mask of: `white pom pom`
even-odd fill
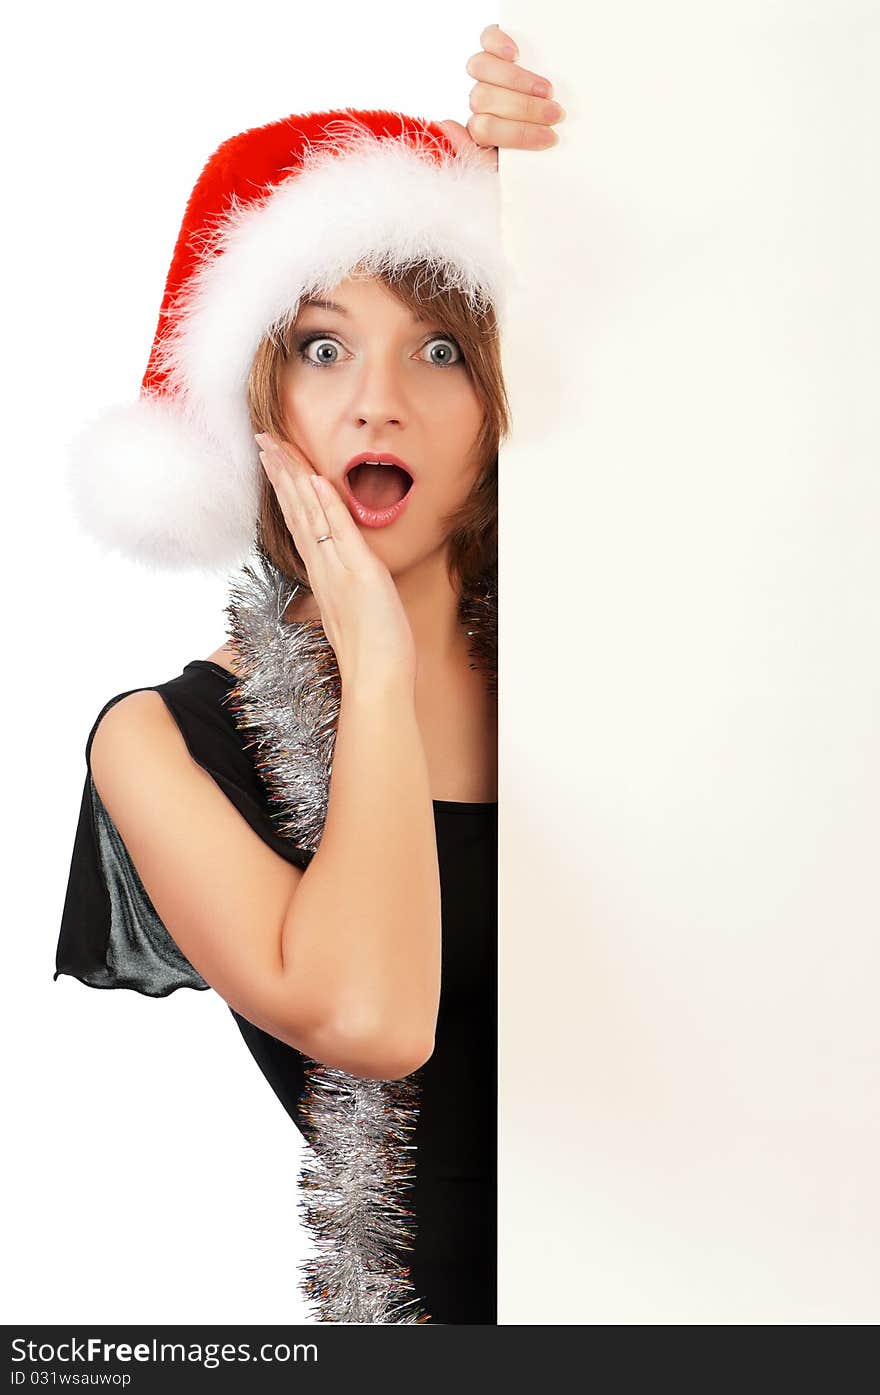
[[[136,403],[110,408],[78,433],[70,443],[67,483],[72,511],[81,528],[98,544],[160,570],[223,570],[245,562],[254,539],[258,501],[258,453],[254,442],[251,460],[234,460],[187,416],[173,397],[144,395]]]

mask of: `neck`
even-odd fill
[[[395,575],[394,580],[412,632],[421,671],[427,671],[461,655],[467,642],[459,614],[460,599],[449,578],[444,553],[433,554],[415,566]]]
[[[468,640],[459,613],[460,599],[449,578],[444,554],[440,551],[393,577],[413,635],[421,672],[431,672],[444,663],[458,660],[467,652]],[[320,618],[320,609],[314,594],[302,589],[292,600],[285,613],[286,621]]]
[[[437,673],[440,666],[460,656],[469,670],[481,673],[489,694],[497,696],[497,576],[487,577],[460,603],[445,571],[444,562],[429,561],[394,579],[414,632],[421,674]],[[268,559],[257,559],[244,566],[231,585],[226,608],[230,646],[235,658],[231,669],[247,684],[249,671],[259,660],[259,650],[266,634],[276,634],[282,598],[290,593],[291,583]],[[314,595],[300,587],[284,608],[283,620],[294,627],[286,643],[312,661],[323,645],[315,635],[298,634],[294,622],[321,618]],[[324,636],[323,648],[332,653]]]

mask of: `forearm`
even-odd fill
[[[397,1043],[404,1052],[432,1039],[439,1001],[441,957],[441,900],[435,829],[429,777],[411,686],[397,682],[354,684],[343,690],[329,791],[328,811],[319,847],[295,891],[282,927],[283,972],[311,1021],[325,1026],[329,1039]]]

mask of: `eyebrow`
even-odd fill
[[[350,318],[350,312],[343,306],[331,300],[316,298],[308,298],[300,301],[300,310],[311,308],[333,312]],[[414,324],[433,322],[435,317],[427,313],[413,313],[412,318]]]

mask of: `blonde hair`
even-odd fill
[[[426,263],[420,262],[378,277],[406,308],[417,314],[430,313],[458,343],[469,377],[485,411],[477,443],[479,472],[471,493],[460,508],[442,520],[449,541],[448,568],[451,582],[462,597],[497,569],[497,495],[499,442],[510,433],[510,409],[502,374],[499,333],[494,310],[489,306],[484,313],[475,312],[462,293],[454,288],[438,290],[432,282],[433,271]],[[247,401],[253,432],[265,431],[284,439],[287,433],[281,398],[282,373],[292,351],[293,320],[280,330],[263,337],[252,362],[247,385]],[[308,573],[285,521],[272,486],[261,469],[259,512],[256,545],[285,575],[308,588]]]

